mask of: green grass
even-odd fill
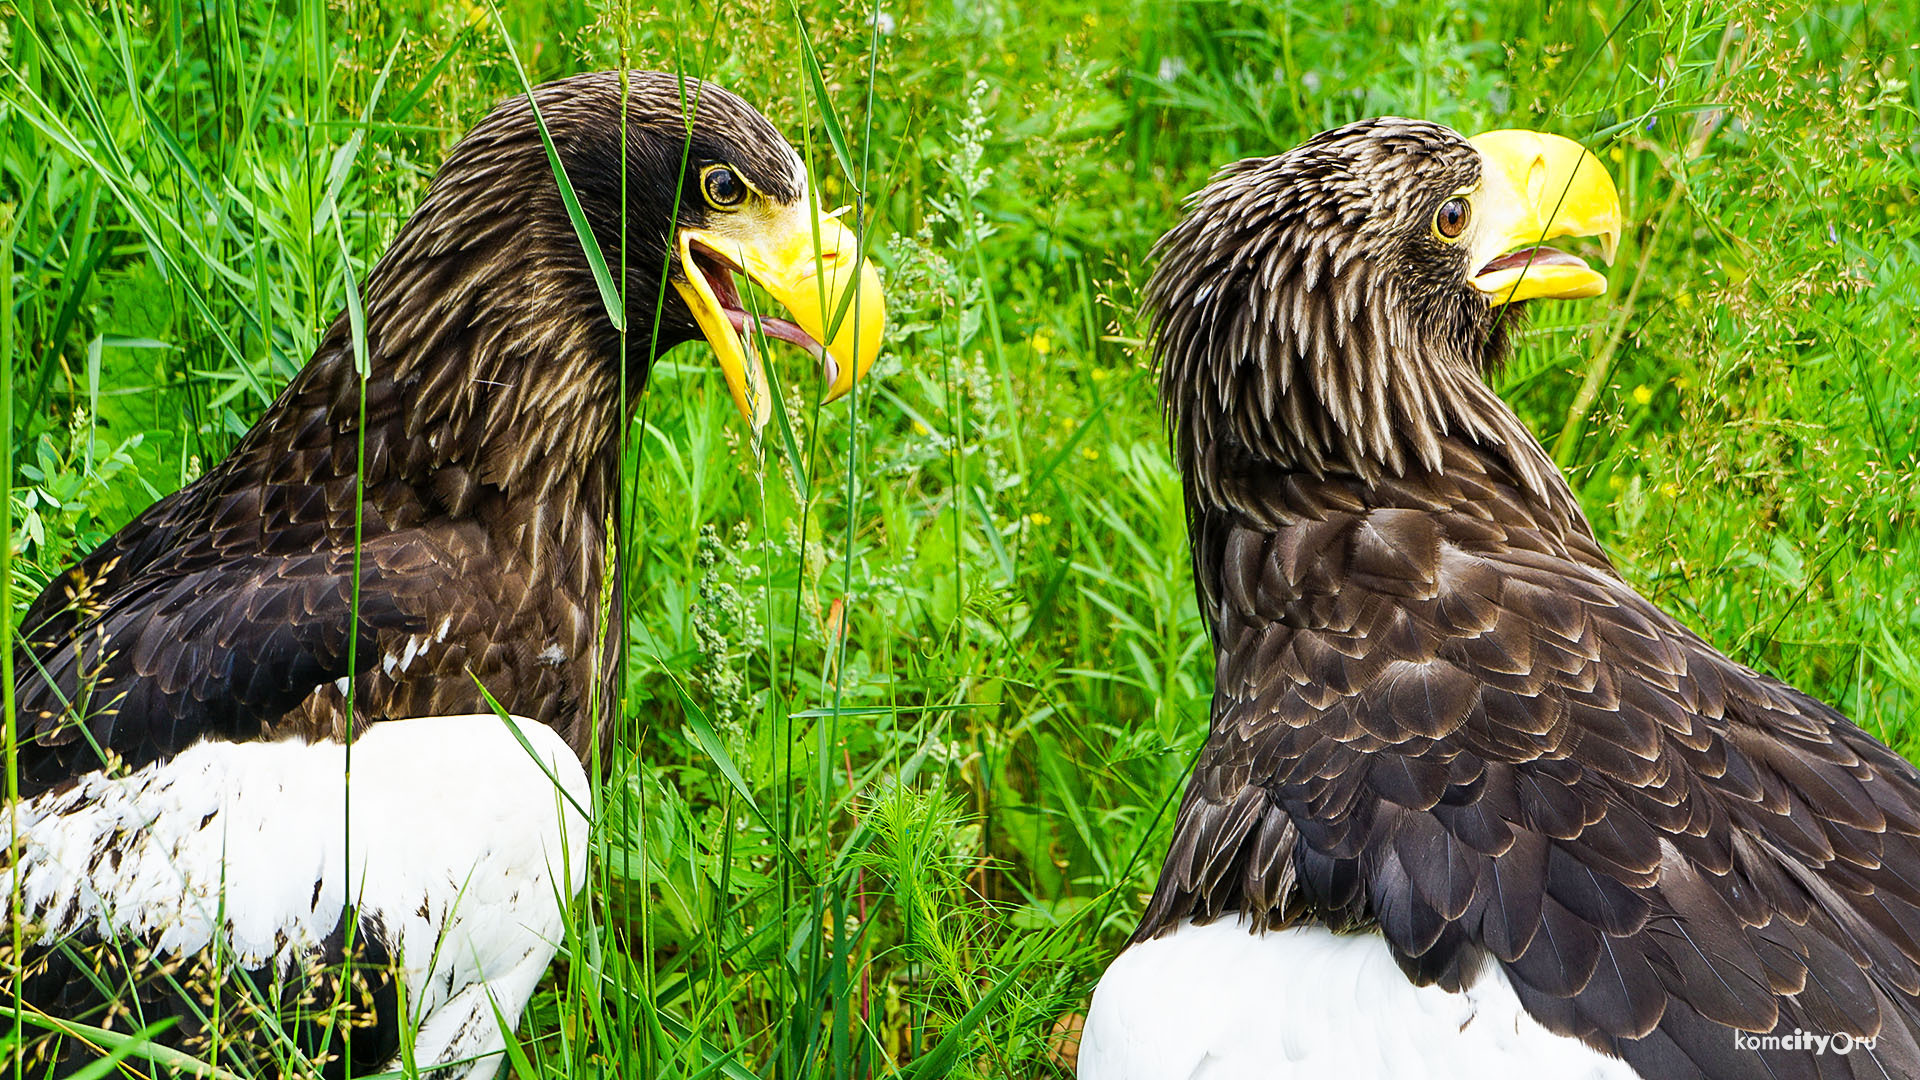
[[[626,63],[705,75],[754,100],[807,155],[828,206],[853,200],[855,170],[893,309],[890,353],[851,403],[816,408],[798,355],[777,354],[794,431],[756,458],[709,356],[693,346],[661,363],[630,435],[629,666],[617,751],[603,766],[594,874],[563,955],[519,1030],[528,1075],[701,1077],[1056,1076],[1048,1036],[1124,939],[1156,872],[1170,807],[1205,726],[1212,660],[1191,596],[1184,526],[1135,311],[1150,244],[1214,167],[1364,115],[1401,112],[1472,130],[1524,125],[1591,140],[1618,179],[1632,224],[1606,300],[1541,308],[1499,387],[1568,470],[1605,544],[1631,580],[1734,656],[1827,698],[1909,755],[1920,752],[1920,352],[1912,313],[1920,303],[1920,53],[1906,44],[1920,8],[1428,3],[1117,2],[881,4],[890,33],[840,3],[508,4],[497,24],[484,3],[17,2],[0,29],[0,259],[12,456],[10,585],[15,605],[149,502],[217,460],[304,360],[464,128],[520,86],[503,31],[533,80]]]

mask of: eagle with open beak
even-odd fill
[[[36,1076],[97,1068],[112,1034],[170,1022],[159,1042],[246,1075],[368,1074],[405,1064],[443,1076],[489,1074],[562,935],[565,904],[585,880],[591,764],[615,717],[622,625],[618,560],[607,559],[621,488],[620,434],[658,356],[702,338],[713,348],[735,405],[756,431],[768,418],[772,394],[757,341],[795,343],[821,364],[827,398],[843,395],[875,362],[886,315],[877,272],[840,216],[819,212],[803,161],[757,110],[723,88],[665,73],[607,72],[560,80],[504,102],[461,140],[364,284],[364,352],[344,311],[308,362],[223,461],[151,507],[49,586],[28,610],[15,660],[22,802],[7,819],[18,858],[0,871],[0,885],[26,901],[27,947],[0,970],[49,1024],[28,1035]],[[757,310],[736,278],[756,284],[785,314]]]

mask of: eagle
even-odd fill
[[[620,508],[620,432],[657,356],[694,339],[711,345],[735,405],[757,433],[772,406],[756,340],[792,341],[820,361],[827,398],[841,396],[873,365],[885,320],[878,275],[838,213],[820,213],[802,159],[756,109],[718,85],[638,70],[567,77],[501,103],[451,150],[422,201],[363,284],[364,322],[342,312],[307,363],[223,461],[151,507],[49,585],[27,611],[15,657],[21,799],[9,816],[5,886],[20,897],[24,949],[7,944],[5,974],[20,984],[35,1075],[78,1071],[110,1046],[100,1033],[156,1032],[159,1043],[242,1073],[347,1075],[411,1065],[445,1076],[488,1075],[558,943],[566,904],[585,879],[591,791],[585,772],[614,717],[621,581],[608,549]],[[786,310],[780,318],[743,299],[738,274]],[[603,288],[588,250],[599,252],[612,288]]]
[[[1509,129],[1469,138],[1427,121],[1377,117],[1326,132],[1287,152],[1228,165],[1188,202],[1184,218],[1161,239],[1145,298],[1173,455],[1181,471],[1197,596],[1215,651],[1211,726],[1180,805],[1162,872],[1133,940],[1097,984],[1077,1065],[1081,1080],[1372,1078],[1891,1078],[1920,1076],[1920,774],[1826,703],[1734,661],[1638,593],[1609,560],[1556,464],[1485,379],[1505,358],[1526,301],[1602,295],[1606,276],[1548,241],[1589,236],[1610,260],[1623,221],[1615,187],[1597,158],[1567,138]]]

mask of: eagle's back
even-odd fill
[[[1377,482],[1252,469],[1215,484],[1231,505],[1202,505],[1192,516],[1197,581],[1218,649],[1212,728],[1181,809],[1165,868],[1136,940],[1149,940],[1183,921],[1239,913],[1267,926],[1305,922],[1379,930],[1415,982],[1469,986],[1484,962],[1501,964],[1530,1013],[1553,1029],[1623,1055],[1645,1075],[1731,1077],[1761,1070],[1762,1057],[1735,1044],[1734,1030],[1846,1032],[1882,1040],[1853,1063],[1884,1062],[1896,1076],[1920,1071],[1920,780],[1913,767],[1823,703],[1732,661],[1636,593],[1609,565],[1582,517],[1537,509],[1496,456],[1450,441],[1443,472]]]

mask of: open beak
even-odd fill
[[[1578,257],[1544,245],[1559,237],[1599,237],[1604,261],[1611,264],[1622,229],[1622,216],[1616,187],[1601,162],[1578,143],[1564,137],[1523,130],[1497,130],[1467,140],[1483,154],[1483,179],[1475,213],[1481,227],[1471,246],[1478,270],[1469,282],[1497,305],[1539,298],[1585,298],[1605,294],[1607,278]]]
[[[828,402],[844,395],[875,361],[884,327],[885,307],[878,276],[871,262],[862,257],[857,236],[833,215],[815,213],[807,200],[762,214],[744,213],[708,229],[682,228],[677,239],[682,274],[673,281],[717,356],[737,407],[758,434],[771,414],[771,393],[754,339],[759,334],[796,344],[820,362]],[[745,309],[732,275],[742,273],[783,307],[791,320]]]

